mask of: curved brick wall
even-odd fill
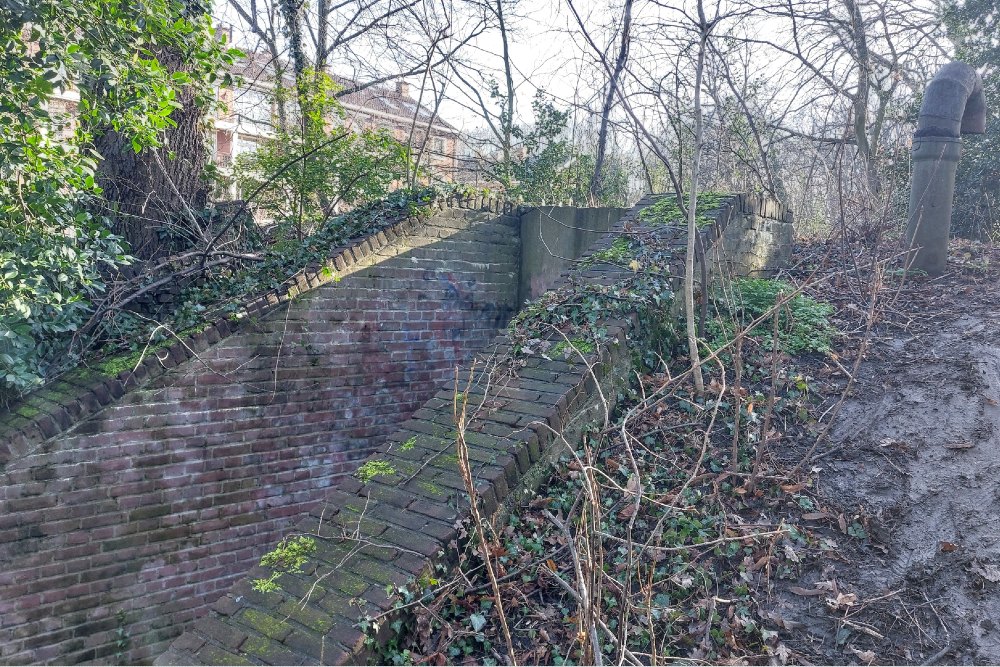
[[[34,397],[18,413],[0,417],[0,573],[0,663],[147,662],[224,591],[298,518],[452,377],[454,366],[485,346],[516,311],[519,245],[517,218],[495,212],[487,210],[446,209],[419,223],[411,221],[387,229],[335,257],[336,281],[317,271],[302,276],[290,295],[259,300],[239,327],[221,322],[183,344],[159,352],[163,362],[151,358],[133,375],[110,379],[75,376]]]
[[[452,387],[439,392],[388,438],[374,457],[392,470],[366,481],[348,477],[295,526],[295,532],[314,536],[317,547],[303,573],[281,575],[276,592],[254,592],[250,580],[270,575],[268,569],[254,567],[158,658],[157,665],[278,664],[365,664],[369,650],[357,621],[366,614],[374,616],[393,608],[385,586],[402,586],[451,562],[452,541],[458,539],[458,525],[470,515],[468,496],[457,466]],[[613,404],[617,391],[632,374],[632,355],[627,340],[642,340],[653,333],[628,320],[602,322],[608,339],[586,357],[592,371],[577,358],[551,359],[528,353],[512,367],[490,368],[509,349],[503,334],[478,356],[476,381],[467,390],[468,366],[459,374],[470,408],[466,429],[471,471],[486,515],[539,484],[567,443],[577,443],[586,425],[600,420],[605,399]],[[772,270],[786,261],[792,237],[791,214],[776,202],[741,195],[727,198],[700,232],[708,252],[708,270],[744,274]],[[589,249],[590,254],[610,248],[622,230],[640,228],[676,250],[674,276],[682,276],[686,230],[676,225],[644,224],[639,213],[656,199],[651,196],[641,201]],[[609,286],[633,274],[631,269],[594,260],[575,270],[575,279]],[[394,630],[386,617],[374,639],[387,640]],[[675,277],[675,292],[680,291],[681,278]]]

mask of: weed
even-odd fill
[[[266,579],[261,578],[255,579],[252,583],[252,588],[259,592],[274,592],[278,587],[276,581],[285,573],[300,573],[308,559],[316,550],[316,543],[313,538],[306,536],[295,536],[282,539],[274,550],[270,551],[261,558],[260,566],[272,568],[272,574]]]
[[[718,348],[733,338],[737,327],[742,328],[761,316],[774,306],[780,293],[792,293],[793,289],[789,284],[782,281],[753,278],[746,278],[733,281],[731,294],[717,300],[716,305],[723,317],[708,324],[709,343],[711,347]],[[833,312],[832,306],[801,294],[793,298],[779,312],[779,344],[784,352],[791,354],[807,352],[828,352],[836,330],[830,323],[828,318]],[[771,345],[771,327],[770,320],[753,329],[751,335],[760,339],[763,346],[768,349]]]

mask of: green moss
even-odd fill
[[[626,265],[634,258],[637,247],[630,237],[620,236],[613,242],[609,248],[595,252],[585,263],[590,264],[597,262],[602,262],[620,265]]]
[[[400,445],[400,451],[408,451],[414,448],[417,439],[416,436],[412,436]]]
[[[40,414],[40,410],[37,409],[29,405],[23,405],[15,412],[27,419],[32,419]]]
[[[422,481],[418,483],[419,487],[432,494],[437,495],[444,495],[443,489],[439,486],[431,482],[427,481]]]
[[[387,476],[396,474],[397,470],[390,464],[382,460],[374,459],[366,462],[356,471],[355,476],[363,482],[366,483],[379,476]]]
[[[250,608],[243,611],[242,619],[248,626],[256,630],[269,637],[280,637],[287,633],[291,628],[289,624],[273,617],[261,611]]]
[[[116,376],[123,371],[133,371],[141,361],[160,350],[167,347],[173,343],[175,339],[168,339],[133,353],[120,355],[103,360],[94,365],[98,371],[107,376]]]
[[[568,342],[562,341],[553,346],[550,351],[550,356],[559,356],[568,357],[575,354],[574,350],[586,355],[593,353],[596,349],[594,343],[579,338],[575,338]]]
[[[639,217],[644,222],[652,224],[684,224],[686,219],[677,203],[675,196],[665,196],[643,210],[642,210]],[[731,195],[725,193],[711,192],[699,193],[696,214],[696,226],[701,227],[714,223],[715,221],[705,213],[717,210]],[[687,195],[685,195],[685,206],[687,202]]]

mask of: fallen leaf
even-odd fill
[[[859,659],[867,664],[872,664],[876,660],[876,656],[874,652],[870,650],[861,650],[853,648],[849,648]]]
[[[800,557],[796,553],[793,547],[787,543],[783,545],[784,549],[785,556],[790,560],[796,563],[800,562]]]
[[[792,655],[792,651],[783,643],[779,643],[779,644],[775,650],[775,654],[783,665],[788,663]]]
[[[834,610],[839,610],[848,608],[857,604],[857,595],[852,593],[838,593],[836,598],[826,598],[826,604]]]
[[[763,613],[762,615],[765,619],[774,623],[778,626],[788,630],[793,630],[803,624],[795,621],[790,621],[786,619],[778,613],[773,611]]]
[[[836,594],[839,592],[835,578],[830,580],[819,581],[815,584],[817,588],[835,593]]]
[[[815,596],[826,595],[827,591],[815,589],[807,589],[795,586],[788,587],[790,592],[796,595],[803,596]]]
[[[975,561],[970,569],[973,573],[978,574],[988,581],[995,583],[1000,582],[1000,567],[987,563],[982,563]]]
[[[784,492],[789,493],[795,493],[800,491],[805,488],[805,483],[796,483],[798,484],[782,485],[780,487]]]
[[[813,512],[801,515],[803,520],[819,520],[829,518],[832,516],[826,512]]]
[[[620,520],[627,520],[632,518],[635,514],[637,510],[635,503],[630,503],[623,508],[623,509],[619,511],[618,515],[617,515]]]
[[[994,399],[987,397],[983,397],[988,404],[992,406],[996,406],[1000,405],[1000,402]]]
[[[638,475],[632,474],[629,478],[626,487],[626,492],[627,496],[632,497],[636,496],[639,492],[641,485],[640,479]]]
[[[940,551],[945,552],[952,552],[958,549],[959,545],[950,542],[944,541],[940,541]]]
[[[548,559],[546,562],[547,567],[553,572],[557,572],[557,565],[553,559]]]
[[[845,534],[847,533],[847,525],[845,516],[842,512],[838,518],[838,524],[841,531]]]

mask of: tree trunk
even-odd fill
[[[595,162],[595,168],[589,188],[591,202],[595,205],[599,202],[603,185],[603,177],[602,173],[606,155],[607,136],[609,120],[618,80],[625,66],[628,56],[630,41],[631,15],[633,0],[626,0],[623,12],[623,21],[621,45],[614,69],[611,75],[603,106]]]
[[[144,260],[163,257],[171,253],[171,243],[167,233],[191,237],[198,233],[194,212],[204,208],[207,202],[208,186],[203,177],[207,154],[202,123],[203,109],[196,104],[194,91],[187,87],[178,92],[178,100],[183,106],[171,115],[177,126],[164,131],[163,147],[135,152],[127,138],[110,129],[95,136],[94,147],[102,157],[98,167],[98,183],[103,189],[102,213],[112,217],[114,230],[128,241],[133,255]],[[161,51],[159,58],[164,67],[172,72],[182,71],[185,66],[182,56],[175,51]]]
[[[698,1],[698,9],[701,29],[697,66],[695,74],[694,102],[695,120],[695,143],[691,169],[688,214],[688,228],[685,270],[685,284],[684,293],[686,325],[690,357],[697,395],[701,397],[704,393],[704,383],[701,366],[697,335],[695,327],[694,296],[694,273],[697,227],[697,207],[700,161],[704,138],[703,118],[701,104],[701,92],[707,43],[711,26],[706,22],[702,2]],[[708,284],[703,284],[701,298],[707,299]],[[707,260],[703,256],[702,263]]]

